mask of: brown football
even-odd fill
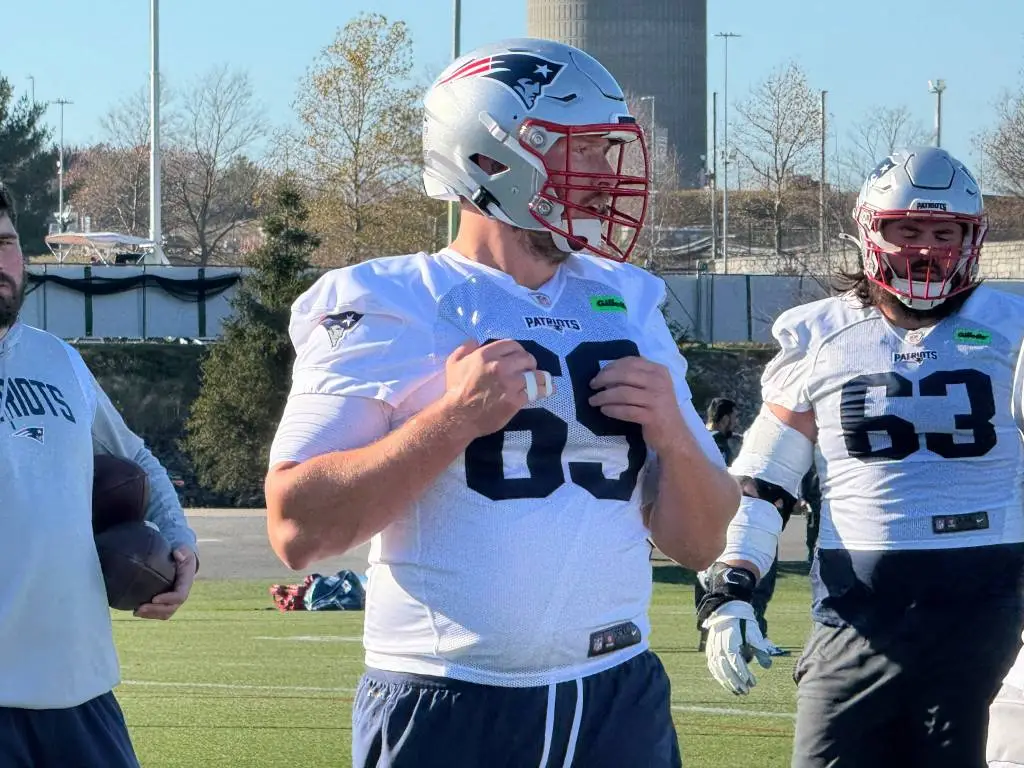
[[[142,522],[145,518],[149,494],[149,485],[148,478],[143,468],[133,461],[119,457],[105,454],[99,454],[94,457],[94,473],[92,495],[92,519],[94,535],[99,533],[115,525],[126,522]]]
[[[114,525],[96,536],[95,540],[108,599],[109,606],[117,610],[133,611],[140,606],[151,601],[154,596],[171,590],[175,579],[176,569],[170,545],[156,527],[148,523],[127,522]]]

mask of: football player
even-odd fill
[[[1021,727],[1024,723],[1024,651],[1022,651],[1006,676],[998,693],[990,708],[986,755],[989,768],[1024,768],[1024,732]],[[1024,350],[1018,358],[1012,397],[1012,411],[1017,428],[1024,434]]]
[[[381,258],[328,273],[294,303],[290,333],[297,353],[291,393],[273,444],[266,487],[270,541],[283,562],[296,569],[372,540],[364,638],[367,669],[353,705],[353,765],[475,767],[490,765],[679,766],[666,672],[650,649],[651,543],[685,566],[707,567],[720,550],[741,496],[691,401],[685,366],[660,310],[663,281],[625,262],[642,228],[648,190],[645,140],[615,80],[597,61],[578,49],[548,41],[521,38],[477,49],[452,63],[426,93],[423,132],[426,192],[434,199],[460,201],[461,219],[456,241],[438,253]]]
[[[745,491],[741,508],[729,529],[727,547],[709,571],[710,590],[698,613],[709,632],[706,653],[711,674],[730,691],[745,695],[755,683],[748,661],[770,665],[750,605],[750,591],[775,558],[777,536],[798,497],[801,481],[814,459],[821,483],[822,501],[818,548],[812,565],[813,629],[794,673],[798,696],[793,765],[802,768],[833,766],[983,767],[988,706],[1017,651],[1022,619],[1018,588],[1024,562],[1021,498],[1022,442],[1009,408],[1014,366],[1024,331],[1024,299],[978,284],[978,261],[986,227],[979,185],[965,166],[939,147],[896,150],[868,176],[853,210],[863,267],[844,293],[783,312],[772,330],[781,349],[762,374],[763,405],[731,469]]]
[[[129,429],[76,350],[62,340],[19,319],[28,280],[16,225],[14,202],[0,184],[0,514],[3,520],[0,541],[0,730],[0,766],[108,768],[137,768],[138,764],[122,712],[112,690],[119,682],[119,669],[104,578],[93,534],[92,498],[95,454],[110,454],[130,459],[147,471],[150,490],[146,515],[174,547],[177,575],[173,590],[136,609],[139,618],[168,619],[187,598],[197,567],[196,542],[166,472],[139,437]]]

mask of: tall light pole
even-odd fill
[[[821,94],[820,117],[820,171],[819,194],[819,249],[820,257],[824,260],[827,245],[826,236],[826,153],[827,131],[826,113],[827,91],[822,89]]]
[[[60,232],[64,232],[65,223],[64,220],[64,106],[73,104],[73,102],[60,98],[50,103],[58,105],[60,109],[59,130],[60,137],[59,144],[58,175],[59,194],[58,213],[58,226]]]
[[[153,253],[156,263],[162,263],[161,182],[160,121],[159,26],[159,0],[151,0],[151,71],[150,96],[150,239],[153,243]]]
[[[32,75],[28,75],[27,78],[31,83],[31,100],[33,107],[36,103],[35,90],[35,77]]]
[[[723,97],[724,165],[722,231],[722,245],[723,273],[728,275],[728,177],[729,155],[728,130],[728,44],[730,39],[741,35],[729,32],[721,32],[714,35],[724,39],[724,82]]]
[[[716,262],[718,252],[717,215],[717,151],[718,92],[714,91],[712,101],[712,136],[711,159],[711,183],[710,187],[711,205],[711,229],[712,263]]]
[[[649,196],[650,200],[649,212],[650,216],[651,245],[646,267],[653,265],[657,243],[657,228],[658,224],[656,215],[657,173],[659,159],[655,109],[656,103],[656,96],[644,96],[639,98],[639,102],[650,101],[651,105],[650,110],[651,142],[652,149],[650,157],[650,164],[651,184]]]
[[[452,61],[456,60],[461,54],[461,0],[453,0],[452,52]],[[448,240],[450,244],[455,239],[458,226],[458,221],[459,201],[451,201],[448,205]]]
[[[944,79],[928,80],[928,86],[929,92],[934,93],[936,97],[935,128],[935,147],[941,147],[942,100],[942,95],[946,87],[946,83]]]
[[[975,147],[977,151],[978,159],[978,171],[977,178],[980,191],[984,194],[985,162],[985,152],[983,146],[980,145],[979,141],[979,137],[975,136]]]

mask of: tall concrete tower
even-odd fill
[[[527,35],[568,43],[594,56],[615,76],[624,90],[634,98],[655,97],[632,105],[637,117],[649,125],[649,111],[653,105],[658,144],[666,141],[678,157],[679,183],[685,188],[698,187],[707,147],[707,43],[706,0],[527,0]]]

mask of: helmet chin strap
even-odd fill
[[[569,238],[552,231],[552,238],[557,248],[564,252],[576,252],[586,250],[587,244],[591,243],[602,244],[602,223],[595,219],[580,219],[573,220],[572,227],[573,238]],[[569,222],[563,218],[561,223],[564,230],[569,232]]]
[[[944,282],[940,288],[941,296],[929,299],[910,297],[911,284],[909,280],[894,276],[889,280],[894,293],[900,302],[909,308],[917,310],[925,310],[934,308],[946,300],[946,295],[951,287],[948,281]]]

